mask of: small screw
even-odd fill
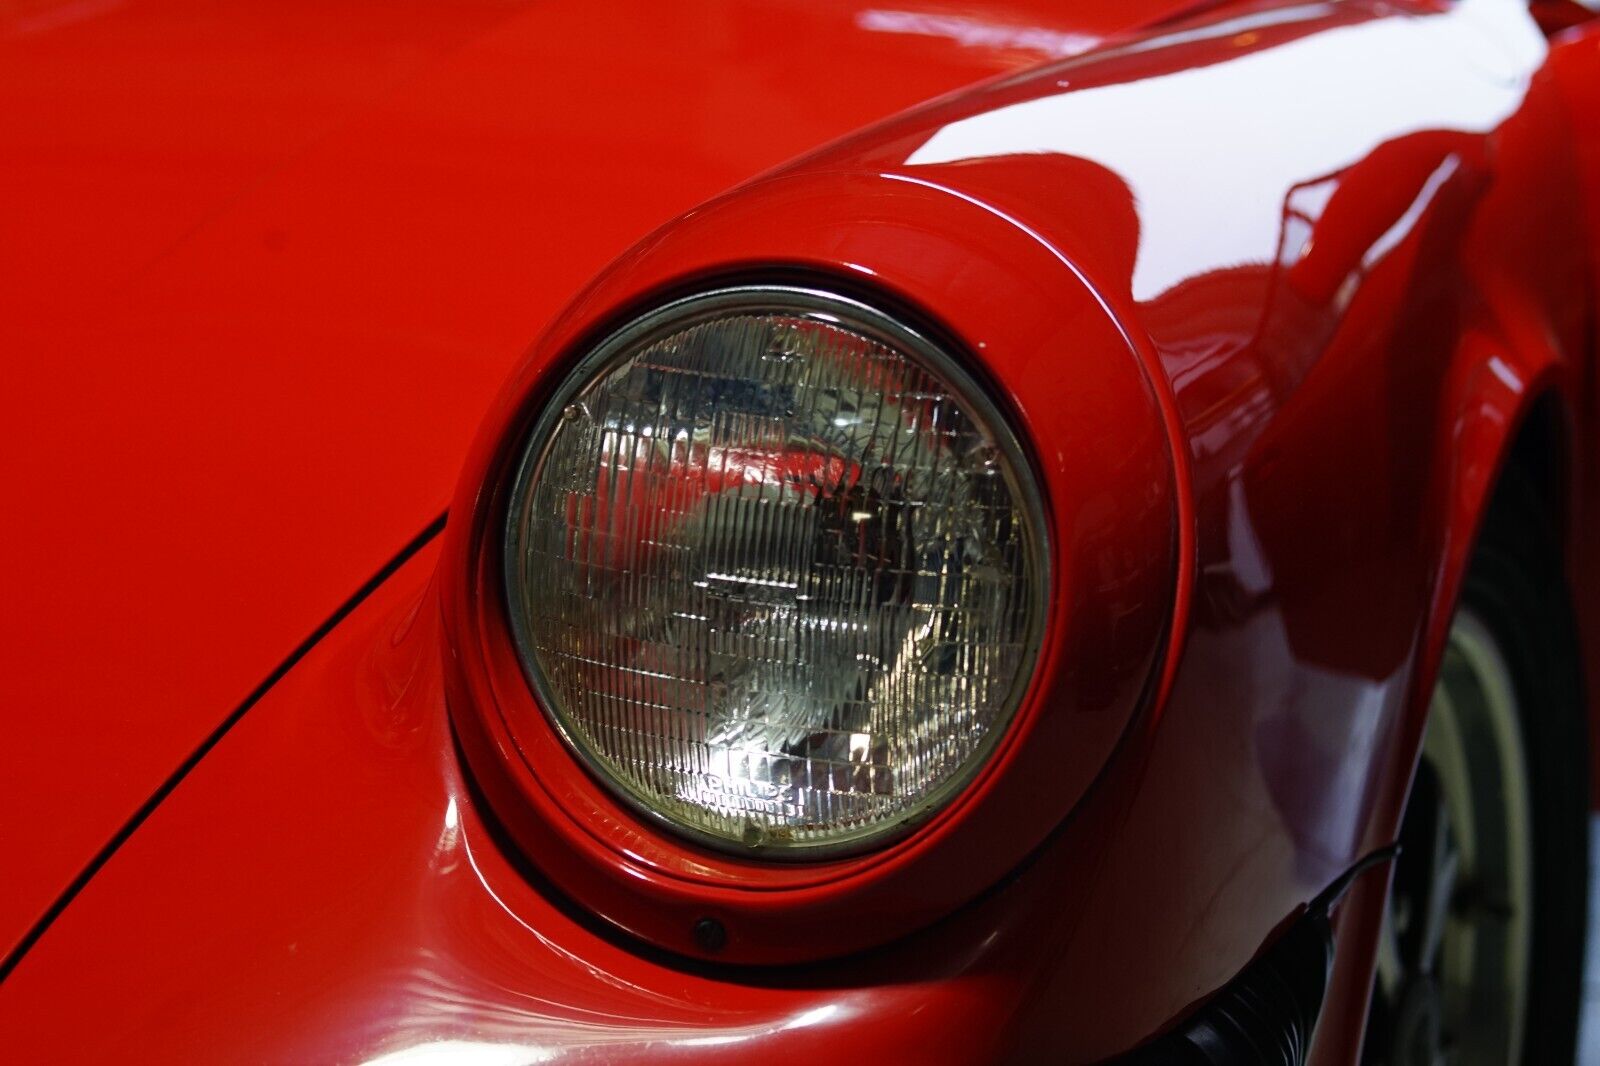
[[[727,942],[727,932],[722,923],[714,918],[706,917],[698,920],[693,927],[693,937],[700,950],[710,953],[720,952]]]

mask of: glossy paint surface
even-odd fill
[[[1059,932],[1058,884],[1071,865],[1049,859],[981,904],[896,947],[831,965],[761,971],[687,966],[606,935],[572,902],[550,893],[492,830],[450,744],[430,583],[436,556],[430,546],[364,603],[255,707],[107,865],[0,993],[0,1038],[19,1061],[252,1061],[495,1066],[533,1062],[748,1062],[753,1054],[825,1060],[844,1047],[865,1058],[960,1063],[1042,1053],[1053,1016],[1072,1000],[1040,997],[1055,964],[1034,938]]]
[[[1047,3],[879,9],[855,3],[611,5],[601,14],[585,3],[200,4],[174,0],[9,4],[0,15],[0,335],[7,375],[0,397],[0,476],[10,503],[0,542],[9,564],[0,633],[7,742],[0,746],[0,956],[9,951],[150,794],[303,638],[446,505],[471,435],[497,385],[549,319],[607,261],[680,210],[832,137],[950,89],[1090,46],[1101,36],[1184,4],[1083,5],[1065,25]]]
[[[923,254],[961,268],[931,285],[859,225],[809,243],[837,200],[895,219],[894,198],[905,185],[944,195],[945,206],[919,209],[935,233],[979,233],[985,213],[1056,253],[1061,292],[1086,278],[1157,366],[1183,430],[1193,497],[1196,590],[1172,693],[1110,771],[1148,774],[1129,798],[1085,925],[1103,933],[1098,952],[1127,951],[1118,932],[1129,917],[1193,937],[1201,899],[1223,938],[1255,925],[1254,940],[1394,832],[1440,637],[1498,460],[1532,399],[1549,391],[1576,413],[1574,359],[1583,353],[1586,249],[1571,237],[1581,179],[1541,35],[1518,7],[1490,0],[1398,17],[1383,5],[1260,7],[1206,27],[1083,58],[892,125],[702,211],[617,267],[572,319],[704,271],[762,260],[855,271],[920,303],[930,291],[971,348],[1008,350],[977,293],[1011,291],[956,255]],[[1222,982],[1243,957],[1199,947],[1176,968],[1163,967],[1164,938],[1153,938],[1147,967],[1170,976],[1174,1010],[1184,981]],[[1053,372],[1064,389],[1083,380],[1089,360],[1041,345],[1016,365],[997,355],[1002,381]],[[1166,854],[1175,832],[1192,845],[1179,879],[1148,879],[1152,854]],[[1161,983],[1136,967],[1095,1024]],[[1363,54],[1389,58],[1366,83],[1346,85],[1345,63]],[[1251,121],[1193,135],[1218,105]],[[1177,173],[1166,157],[1176,144],[1195,165]],[[1293,82],[1305,92],[1269,100],[1269,86]],[[563,853],[540,842],[546,869],[558,869]]]
[[[232,1061],[450,1064],[454,1066],[573,1061],[745,1062],[758,1052],[806,1061],[830,1059],[840,1047],[886,1061],[966,1062],[1002,1054],[1012,1037],[996,1020],[1010,1007],[1032,930],[1005,917],[1026,899],[1009,892],[944,935],[895,953],[826,968],[773,971],[753,982],[737,970],[685,968],[599,935],[579,909],[552,896],[500,847],[450,745],[438,660],[438,622],[429,585],[435,555],[421,553],[321,644],[230,733],[105,869],[7,983],[0,997],[0,1039],[20,1061]]]
[[[1176,1020],[1228,980],[1313,896],[1395,830],[1437,652],[1477,518],[1510,439],[1537,396],[1552,396],[1569,428],[1574,515],[1593,514],[1588,247],[1576,232],[1599,172],[1572,146],[1572,103],[1600,60],[1592,40],[1549,49],[1517,4],[1467,0],[1455,5],[1318,4],[1245,8],[1002,82],[899,120],[709,207],[621,260],[550,333],[557,343],[661,287],[773,262],[850,277],[919,305],[942,277],[950,326],[976,352],[1009,327],[974,312],[1005,304],[963,244],[1000,231],[1033,247],[1029,283],[1046,292],[1095,291],[1121,338],[1063,358],[1048,346],[1010,366],[1009,389],[1067,388],[1095,358],[1138,360],[1178,442],[1185,599],[1157,690],[1071,815],[1010,879],[933,926],[863,956],[776,971],[681,962],[605,930],[543,872],[565,859],[494,836],[448,736],[439,610],[431,555],[412,562],[271,691],[110,860],[0,990],[0,1038],[32,1057],[160,1047],[167,1057],[484,1062],[837,1055],[958,1061],[1009,1054],[1088,1062],[1129,1048]],[[1340,947],[1317,1063],[1354,1061],[1383,874],[1365,876],[1338,916]],[[928,232],[840,226],[819,246],[808,220],[891,209],[914,192]],[[523,366],[489,419],[508,422],[543,367]],[[491,432],[469,462],[488,468]],[[1593,572],[1574,535],[1575,570]],[[927,262],[903,262],[908,240]]]
[[[1410,19],[1384,17],[1381,6],[1339,5],[1242,13],[1203,39],[1063,64],[1044,79],[996,89],[970,110],[908,131],[871,156],[881,173],[943,185],[1019,220],[1065,251],[1114,306],[1139,326],[1165,369],[1189,439],[1198,539],[1196,594],[1175,687],[1146,743],[1124,750],[1109,772],[1140,774],[1098,863],[1064,972],[1089,973],[1098,957],[1120,956],[1086,994],[1101,1006],[1083,1047],[1130,1019],[1126,1004],[1225,979],[1242,962],[1239,950],[1359,855],[1390,839],[1402,800],[1440,634],[1500,450],[1533,396],[1554,388],[1567,412],[1581,412],[1572,362],[1585,354],[1586,258],[1571,223],[1583,213],[1562,103],[1549,75],[1544,42],[1515,4],[1464,3]],[[1065,835],[1091,821],[1092,796]]]

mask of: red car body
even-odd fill
[[[174,0],[75,0],[0,11],[0,441],[11,510],[0,534],[10,566],[0,679],[0,1039],[16,1059],[476,1062],[869,1058],[1099,1060],[1147,1043],[1213,998],[1327,888],[1395,838],[1445,632],[1485,503],[1518,440],[1547,449],[1587,662],[1600,664],[1594,334],[1594,250],[1600,246],[1600,35],[1552,4],[1543,29],[1512,0],[1386,3],[845,3],[256,5],[217,8]],[[923,310],[978,357],[1034,442],[1063,550],[1035,709],[952,812],[887,853],[799,872],[710,859],[638,826],[550,752],[548,778],[490,771],[506,744],[474,709],[515,677],[481,567],[508,432],[585,337],[662,294],[763,271],[803,273]],[[1387,874],[1359,876],[1336,914],[1333,970],[1312,1062],[1352,1062],[1358,1053]],[[731,913],[729,959],[693,959],[692,916]]]

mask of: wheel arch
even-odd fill
[[[1429,705],[1453,619],[1475,551],[1491,522],[1509,511],[1536,510],[1540,526],[1551,533],[1544,552],[1568,574],[1569,598],[1576,600],[1569,573],[1576,539],[1572,534],[1585,502],[1577,464],[1580,434],[1579,378],[1570,359],[1554,345],[1510,344],[1498,332],[1479,329],[1464,333],[1440,393],[1442,431],[1433,460],[1437,522],[1434,578],[1428,607],[1419,629],[1406,716],[1397,731],[1367,839],[1373,847],[1393,841],[1415,769]],[[1591,737],[1596,732],[1591,698],[1588,718]]]
[[[1558,388],[1551,386],[1534,397],[1527,405],[1520,424],[1515,427],[1505,451],[1504,461],[1485,502],[1485,521],[1501,508],[1531,505],[1535,506],[1553,535],[1554,547],[1564,562],[1568,546],[1561,532],[1567,529],[1572,511],[1573,486],[1572,423],[1566,401]],[[1516,485],[1525,486],[1525,491],[1518,492]]]

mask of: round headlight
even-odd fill
[[[550,720],[597,778],[632,807],[705,844],[774,857],[820,857],[883,843],[951,800],[982,766],[1017,711],[1038,655],[1047,601],[1047,544],[1039,494],[1020,449],[999,411],[951,357],[916,332],[857,302],[796,287],[725,289],[675,302],[615,333],[580,363],[534,425],[513,486],[504,549],[509,615],[526,675]]]

